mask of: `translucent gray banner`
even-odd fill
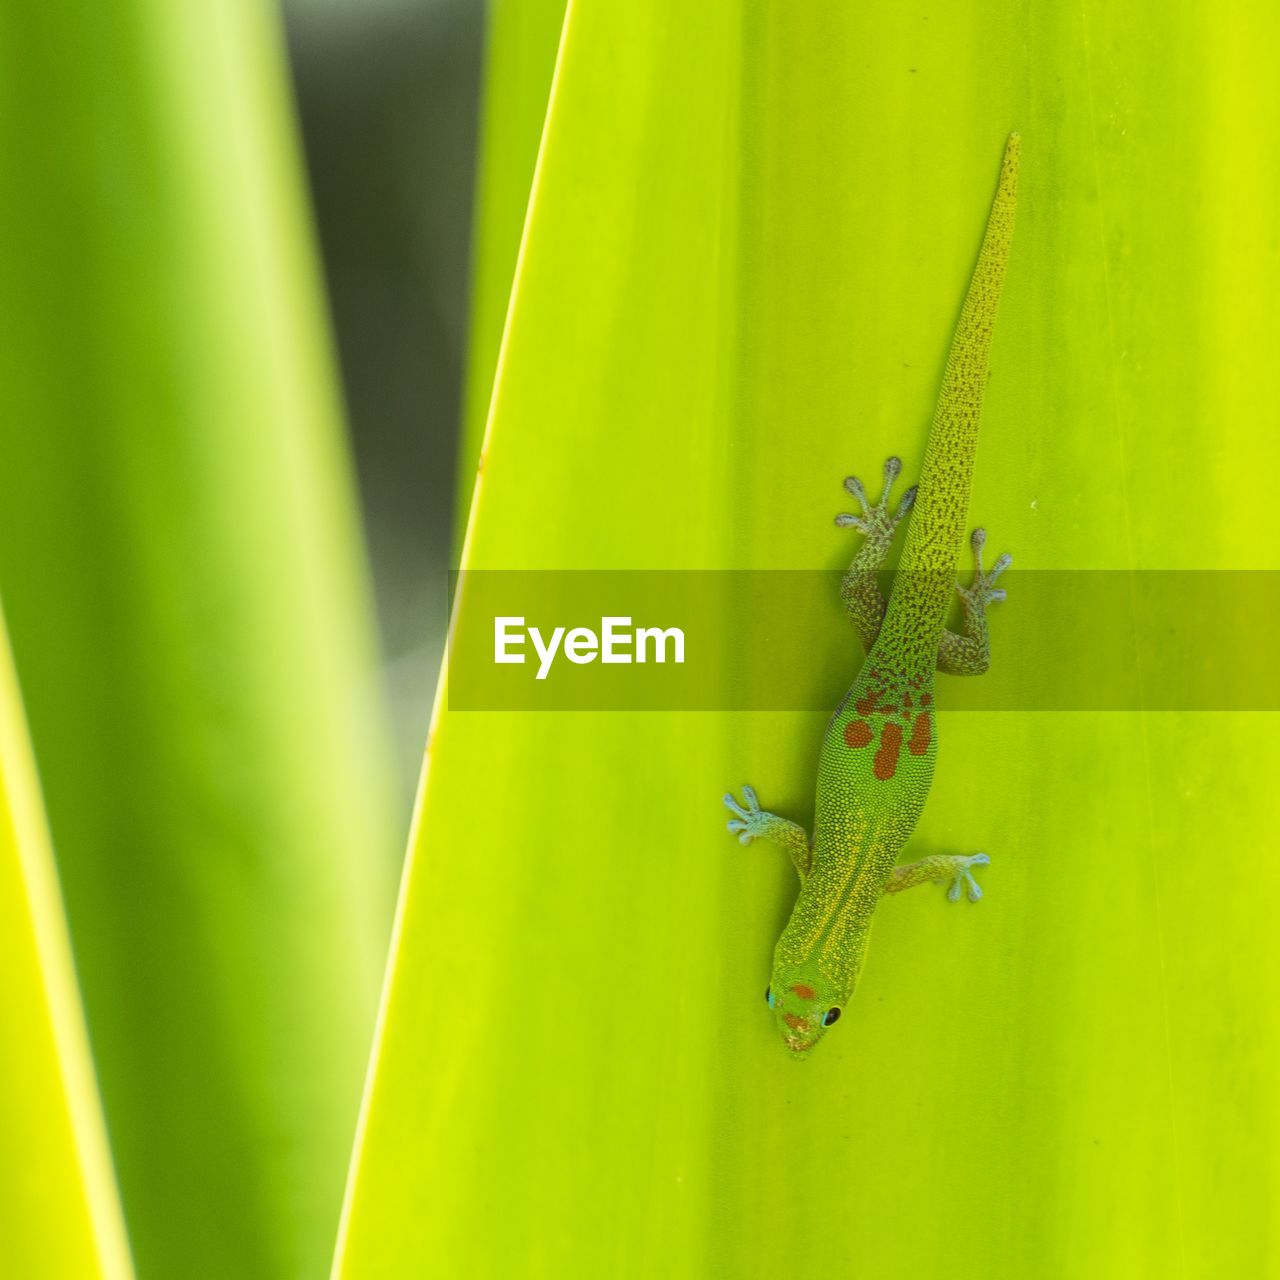
[[[840,571],[469,571],[451,576],[448,706],[452,710],[812,710],[832,708],[854,679],[864,654],[839,600]],[[1280,571],[1010,571],[999,581],[1009,598],[990,607],[991,670],[976,677],[937,676],[939,706],[948,710],[1280,711],[1280,665],[1276,658],[1280,613]],[[891,573],[881,580],[886,595],[895,584]],[[960,626],[958,599],[951,626]]]

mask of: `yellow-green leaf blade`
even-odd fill
[[[471,312],[458,470],[460,497],[457,521],[459,546],[465,528],[475,469],[488,415],[496,364],[524,221],[566,0],[498,0],[488,8],[484,85],[473,238],[475,243]]]
[[[51,848],[6,636],[0,623],[0,1042],[0,1160],[4,1168],[4,1194],[0,1198],[0,1272],[17,1277],[38,1276],[53,1280],[126,1280],[132,1274],[61,906]]]
[[[914,847],[992,853],[984,902],[971,909],[923,889],[885,903],[856,1005],[811,1062],[787,1061],[762,1005],[770,951],[794,895],[794,874],[772,849],[741,849],[723,832],[722,791],[751,781],[771,808],[809,822],[822,714],[464,714],[439,706],[337,1272],[345,1280],[433,1268],[465,1275],[988,1276],[1270,1274],[1278,1258],[1264,1223],[1276,1186],[1280,1045],[1271,908],[1278,874],[1257,843],[1275,827],[1276,725],[1257,714],[950,711],[942,689],[940,768]],[[1269,9],[1213,13],[1191,5],[1154,8],[963,5],[917,14],[889,4],[811,8],[572,6],[501,360],[464,568],[834,568],[851,544],[830,525],[850,470],[872,476],[892,452],[914,469],[1006,132],[1024,135],[1022,208],[995,351],[971,514],[1022,566],[1055,573],[1067,593],[1079,569],[1275,566],[1275,505],[1241,497],[1241,461],[1275,470],[1278,247],[1263,215],[1280,196],[1265,164],[1277,108],[1263,87],[1280,41]],[[1046,644],[1011,654],[995,617],[995,662],[1015,661],[1052,688]],[[1124,617],[1103,619],[1079,664],[1107,672]]]

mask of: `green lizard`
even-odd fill
[[[974,577],[968,589],[956,587],[955,578],[966,516],[991,341],[1013,232],[1020,137],[1009,136],[983,242],[954,334],[926,449],[920,481],[891,509],[889,496],[902,465],[896,457],[885,462],[883,493],[873,506],[855,476],[844,482],[861,507],[861,515],[839,515],[836,525],[856,528],[866,536],[842,581],[841,596],[868,653],[862,669],[828,724],[819,759],[814,840],[797,824],[762,810],[751,787],[743,787],[743,805],[730,794],[723,798],[736,817],[727,825],[743,844],[765,837],[787,850],[801,879],[800,892],[776,948],[767,999],[786,1044],[797,1055],[814,1048],[851,998],[865,959],[874,912],[881,895],[931,881],[950,880],[949,899],[982,897],[971,868],[989,863],[987,854],[937,855],[899,867],[898,856],[914,829],[931,787],[938,744],[934,699],[935,669],[955,674],[980,674],[990,665],[985,607],[1005,596],[994,584],[1011,559],[1004,554],[988,572],[982,567],[983,529],[973,531]],[[897,524],[913,511],[891,598],[886,603],[877,584]],[[964,635],[949,631],[945,620],[953,587],[963,598]]]

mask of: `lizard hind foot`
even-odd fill
[[[970,856],[964,856],[956,858],[956,872],[948,889],[947,896],[949,901],[958,902],[963,891],[970,902],[975,903],[982,899],[983,892],[974,878],[971,868],[977,866],[986,866],[990,864],[990,858],[986,853],[980,852]]]
[[[859,503],[861,514],[840,513],[834,518],[837,527],[854,527],[870,537],[890,540],[898,524],[911,508],[916,497],[917,487],[912,486],[906,490],[895,509],[890,510],[889,501],[893,486],[902,468],[901,460],[893,455],[885,461],[883,471],[884,483],[880,499],[872,505],[861,481],[855,476],[846,477],[844,487]]]
[[[995,586],[996,581],[1012,563],[1012,556],[1008,553],[1002,554],[989,571],[984,569],[983,554],[986,538],[985,528],[976,527],[971,536],[970,543],[974,557],[973,579],[969,587],[961,587],[958,583],[956,589],[966,606],[982,613],[988,604],[1005,601],[1006,591]]]

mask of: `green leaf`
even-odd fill
[[[970,909],[924,889],[885,902],[855,1005],[810,1062],[788,1061],[762,1005],[772,945],[796,892],[784,856],[728,838],[719,795],[746,780],[778,811],[808,823],[823,714],[460,714],[439,701],[336,1272],[347,1280],[383,1275],[836,1276],[1263,1275],[1280,1262],[1269,1234],[1280,1022],[1273,997],[1275,861],[1266,855],[1280,733],[1273,719],[1249,714],[948,712],[948,683],[939,690],[941,761],[915,847],[990,851],[986,901]],[[852,546],[831,524],[846,473],[874,476],[890,452],[917,469],[951,331],[1009,129],[1023,133],[1022,209],[995,350],[971,513],[1025,569],[1104,568],[1276,568],[1279,516],[1255,488],[1276,467],[1277,177],[1267,157],[1278,120],[1269,77],[1280,40],[1270,9],[1170,6],[743,6],[571,6],[488,425],[464,568],[835,568]],[[994,617],[994,659],[1036,666],[1037,652],[1008,653]]]
[[[482,120],[473,235],[476,246],[459,460],[458,545],[464,533],[473,478],[484,432],[503,329],[565,8],[565,0],[493,0],[488,9]]]
[[[276,23],[255,0],[189,6],[157,0],[10,7],[0,22],[0,545],[0,577],[47,802],[126,1217],[140,1275],[195,1278],[317,1275],[330,1252],[381,972],[395,871],[389,740],[374,686],[368,596]]]
[[[90,1277],[124,1280],[132,1274],[73,968],[46,823],[6,635],[0,622],[0,1037],[7,1048],[0,1056],[0,1160],[5,1170],[5,1193],[0,1198],[0,1268],[8,1275],[80,1280]]]

